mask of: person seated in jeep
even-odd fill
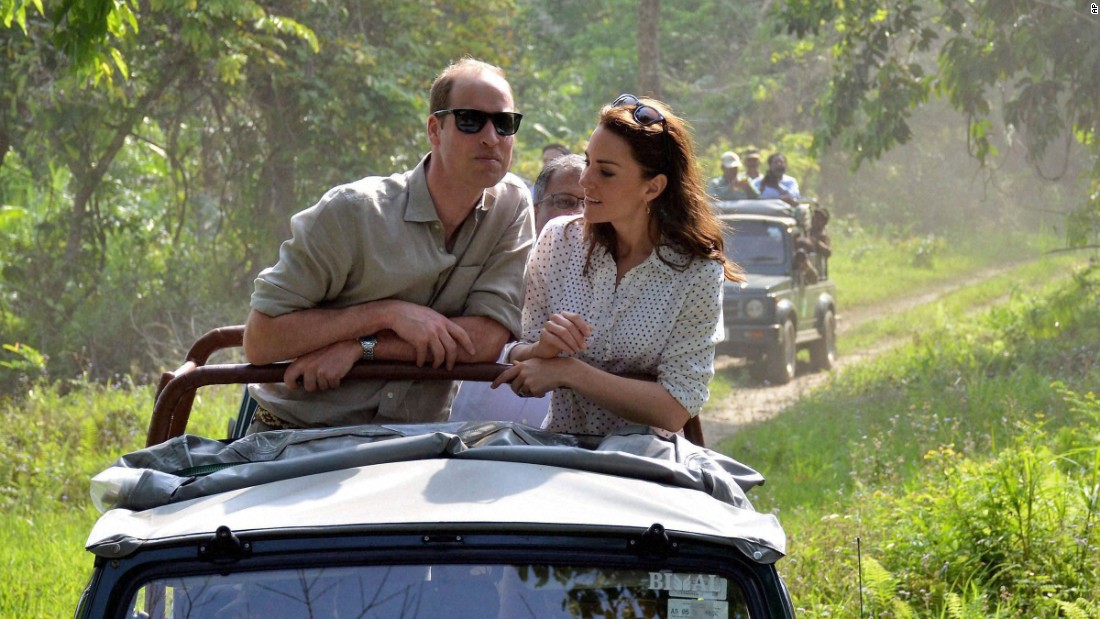
[[[540,235],[528,262],[523,309],[523,337],[505,355],[514,364],[493,382],[494,389],[507,382],[520,397],[538,397],[553,391],[546,430],[602,436],[629,425],[644,424],[665,435],[681,430],[702,408],[714,370],[714,350],[720,335],[723,281],[740,281],[738,270],[724,255],[722,230],[698,177],[691,137],[684,122],[660,101],[624,95],[602,110],[585,152],[589,164],[579,180],[586,194],[583,216],[552,220]],[[622,375],[656,375],[656,381]]]
[[[747,178],[740,173],[741,161],[737,154],[731,151],[727,151],[721,155],[722,175],[708,181],[707,192],[718,200],[731,200],[754,199],[759,198],[759,192]]]
[[[816,283],[821,279],[817,270],[809,259],[809,256],[806,251],[802,249],[797,249],[793,257],[793,271],[795,275],[803,285],[807,285]]]
[[[767,158],[768,172],[756,182],[755,186],[761,199],[781,199],[794,207],[801,199],[798,183],[794,178],[786,174],[787,168],[787,162],[785,156],[777,152]]]

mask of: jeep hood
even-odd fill
[[[790,287],[790,277],[785,275],[766,275],[746,273],[744,282],[738,283],[726,283],[724,291],[727,297],[742,295],[761,295]]]

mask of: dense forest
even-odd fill
[[[600,106],[624,91],[660,97],[691,122],[706,175],[717,174],[719,152],[750,147],[784,152],[803,187],[841,218],[946,240],[1003,229],[1055,228],[1071,247],[1095,244],[1100,224],[1100,110],[1100,19],[1095,5],[1075,0],[1016,2],[936,0],[742,2],[631,0],[454,0],[272,1],[194,0],[0,0],[0,340],[0,394],[43,372],[53,378],[139,376],[175,364],[196,335],[216,326],[243,322],[255,273],[273,261],[291,214],[311,204],[334,184],[411,167],[428,148],[425,129],[428,86],[441,67],[468,54],[503,66],[512,82],[523,120],[513,171],[530,180],[537,174],[541,146],[556,141],[581,151]]]

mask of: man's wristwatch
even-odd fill
[[[359,337],[359,342],[362,348],[362,354],[361,359],[368,361],[373,361],[376,342],[377,342],[376,337],[372,336]]]

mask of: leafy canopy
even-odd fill
[[[854,154],[854,166],[879,157],[888,150],[911,140],[911,114],[933,94],[944,98],[967,118],[970,152],[983,163],[998,153],[992,132],[998,111],[1005,127],[1003,141],[1025,145],[1028,159],[1045,176],[1058,175],[1075,142],[1092,155],[1091,197],[1078,214],[1079,221],[1070,238],[1071,244],[1085,244],[1090,233],[1100,232],[1100,108],[1095,104],[1100,98],[1100,14],[1095,5],[1067,0],[787,0],[780,10],[781,21],[797,36],[823,35],[835,37],[833,75],[821,105],[820,124],[815,134],[816,153],[836,143]],[[1056,146],[1061,146],[1062,165],[1049,163]]]

